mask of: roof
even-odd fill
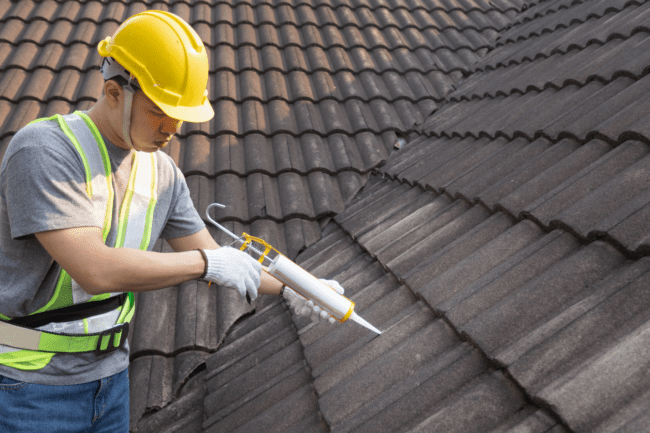
[[[533,432],[642,431],[647,424],[647,364],[648,192],[647,71],[648,5],[639,1],[377,1],[370,2],[172,3],[167,7],[193,24],[211,52],[210,97],[218,116],[210,123],[185,127],[168,151],[185,174],[199,212],[214,200],[229,205],[218,217],[237,232],[245,230],[265,238],[317,276],[339,280],[363,317],[385,332],[379,337],[355,324],[315,324],[292,315],[281,300],[263,296],[252,308],[238,301],[233,293],[195,282],[139,295],[131,346],[131,423],[133,431],[359,431],[529,431]],[[100,82],[94,45],[128,16],[147,7],[144,3],[3,2],[0,35],[0,135],[3,147],[19,127],[36,117],[88,107],[96,97]],[[409,141],[400,151],[392,150],[399,135]]]

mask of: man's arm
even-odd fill
[[[206,228],[192,235],[178,238],[168,239],[166,240],[176,252],[190,251],[198,248],[205,249],[212,249],[219,248],[219,246],[214,240]],[[260,294],[279,295],[283,284],[265,271],[263,271],[261,275],[261,284],[258,290]]]
[[[57,263],[88,293],[94,295],[111,292],[144,291],[159,289],[179,284],[199,277],[203,274],[205,263],[199,251],[189,251],[174,253],[161,253],[125,248],[112,248],[104,245],[101,229],[97,227],[77,227],[36,233],[35,236]]]
[[[205,261],[196,248],[211,249],[219,247],[205,228],[193,235],[167,240],[176,253],[161,253],[125,248],[110,248],[103,243],[101,229],[97,227],[80,227],[35,233],[36,237],[56,262],[60,264],[85,291],[93,295],[112,292],[139,291],[155,290],[180,284],[201,277],[205,268]],[[280,282],[263,271],[259,293],[278,295],[282,286]]]

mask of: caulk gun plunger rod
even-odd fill
[[[240,240],[240,237],[235,234],[222,225],[218,223],[210,217],[209,211],[212,207],[217,206],[215,207],[225,208],[225,205],[218,203],[212,203],[207,207],[206,212],[206,216],[211,223],[231,237],[236,240]],[[264,254],[264,253],[251,245],[248,245],[248,248],[257,254],[261,256],[270,261],[272,260]]]

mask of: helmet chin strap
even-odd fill
[[[130,84],[123,87],[124,91],[124,106],[123,115],[122,130],[123,140],[125,144],[130,148],[128,149],[133,149],[133,144],[130,137],[131,122],[132,100],[133,102],[134,91]]]
[[[113,58],[107,57],[102,61],[100,71],[106,81],[117,76],[124,78],[127,82],[127,84],[123,86],[124,92],[124,104],[122,128],[122,134],[124,143],[131,149],[133,149],[133,144],[130,136],[131,124],[131,117],[133,97],[139,85],[138,80],[116,61]]]

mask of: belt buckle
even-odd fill
[[[129,323],[127,322],[119,326],[112,328],[106,330],[99,333],[99,337],[97,345],[95,352],[98,355],[111,353],[124,346],[126,342],[128,335],[129,327]],[[114,338],[121,330],[120,342],[118,346],[114,346]],[[102,350],[101,346],[105,336],[109,337],[107,348]]]

